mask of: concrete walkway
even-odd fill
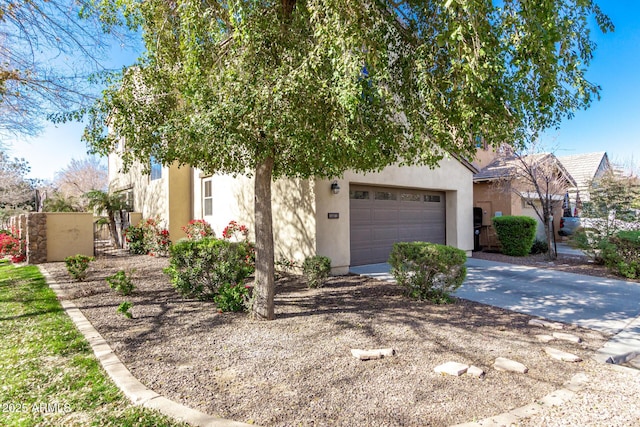
[[[458,297],[544,318],[580,326],[616,335],[596,354],[596,359],[602,362],[623,363],[640,356],[640,284],[637,283],[535,268],[469,258],[467,262],[467,279],[454,295]],[[351,272],[383,280],[393,281],[388,263],[351,267]]]

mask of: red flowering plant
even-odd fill
[[[188,240],[199,240],[206,237],[215,237],[215,234],[210,224],[202,219],[197,219],[195,220],[191,220],[187,225],[182,227],[182,230],[186,233]]]
[[[143,254],[147,253],[152,256],[167,256],[171,242],[168,230],[160,225],[162,221],[158,218],[149,218],[135,226],[128,227],[125,233],[129,248],[132,253]]]
[[[0,230],[0,256],[10,256],[12,263],[18,263],[24,261],[26,257],[24,243],[24,241],[15,236],[18,234],[15,230],[13,232],[8,230]]]
[[[233,240],[246,246],[247,252],[245,262],[248,267],[255,268],[255,244],[249,241],[249,229],[244,225],[239,224],[235,221],[231,220],[222,233],[223,239],[229,241]]]

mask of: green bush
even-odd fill
[[[601,245],[601,249],[600,256],[608,268],[617,274],[629,278],[634,279],[640,277],[640,231],[620,231],[614,236],[609,238],[607,242]]]
[[[534,243],[537,227],[537,221],[531,217],[523,216],[504,216],[500,217],[495,217],[492,219],[495,230],[502,249],[502,253],[513,256],[525,256],[529,254]]]
[[[249,298],[249,288],[241,283],[233,285],[228,283],[224,283],[219,287],[218,292],[214,297],[214,301],[217,307],[220,312],[235,312],[246,311]]]
[[[131,276],[127,274],[123,269],[112,275],[107,277],[106,280],[110,287],[122,295],[130,295],[135,288],[135,286],[132,281]]]
[[[315,288],[323,286],[331,270],[331,261],[329,257],[316,255],[316,256],[307,257],[304,261],[302,266],[303,274],[307,282],[307,285],[311,288]]]
[[[116,310],[119,313],[130,319],[133,317],[131,311],[130,313],[130,309],[134,306],[133,305],[130,301],[125,301],[120,304]]]
[[[87,274],[87,270],[91,262],[95,260],[95,258],[90,256],[83,255],[77,254],[79,255],[71,256],[65,258],[65,263],[68,273],[77,281],[82,281],[86,278]]]
[[[163,271],[170,276],[174,288],[184,297],[191,297],[206,300],[212,300],[223,284],[243,284],[244,280],[254,272],[253,257],[253,245],[248,242],[231,242],[210,237],[205,237],[199,240],[182,240],[170,247],[170,253],[169,266]]]
[[[536,255],[537,254],[543,254],[548,252],[549,248],[547,242],[545,241],[540,240],[536,239],[533,244],[530,251],[530,254]]]
[[[145,244],[144,235],[144,229],[140,225],[136,226],[131,225],[124,230],[125,239],[128,245],[129,252],[133,254],[143,255],[148,253],[149,251]]]
[[[429,300],[435,303],[446,303],[451,302],[450,293],[454,291],[461,286],[466,275],[466,255],[464,251],[453,247],[427,242],[403,242],[394,244],[388,261],[391,266],[391,272],[399,285],[403,286],[407,295],[412,298]]]

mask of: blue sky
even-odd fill
[[[611,160],[621,163],[630,162],[640,166],[640,0],[600,0],[599,3],[604,12],[610,16],[616,27],[615,33],[602,34],[598,29],[591,33],[598,46],[588,74],[588,79],[602,87],[601,100],[595,102],[587,111],[577,111],[573,119],[565,121],[558,130],[549,130],[540,142],[560,156],[606,150]],[[80,139],[83,128],[83,124],[74,123],[62,125],[48,125],[43,134],[33,139],[10,141],[10,155],[25,158],[31,165],[31,177],[46,179],[52,179],[55,172],[65,167],[73,158],[78,159],[86,156],[87,148]],[[121,64],[132,60],[132,55],[115,49],[114,64]]]

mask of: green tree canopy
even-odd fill
[[[260,317],[273,318],[273,244],[271,228],[270,182],[273,177],[334,177],[349,169],[361,171],[379,170],[392,163],[435,165],[448,153],[472,157],[478,142],[524,144],[544,129],[556,125],[577,108],[587,107],[598,93],[598,88],[583,77],[594,47],[589,37],[588,19],[594,15],[603,31],[613,26],[590,0],[504,0],[497,5],[489,0],[337,0],[214,1],[104,0],[103,10],[117,11],[124,3],[127,18],[141,22],[146,51],[137,64],[124,72],[91,111],[91,122],[85,135],[96,152],[108,155],[124,137],[128,150],[123,153],[125,164],[152,156],[166,165],[175,162],[195,166],[206,172],[256,175],[257,312]]]

